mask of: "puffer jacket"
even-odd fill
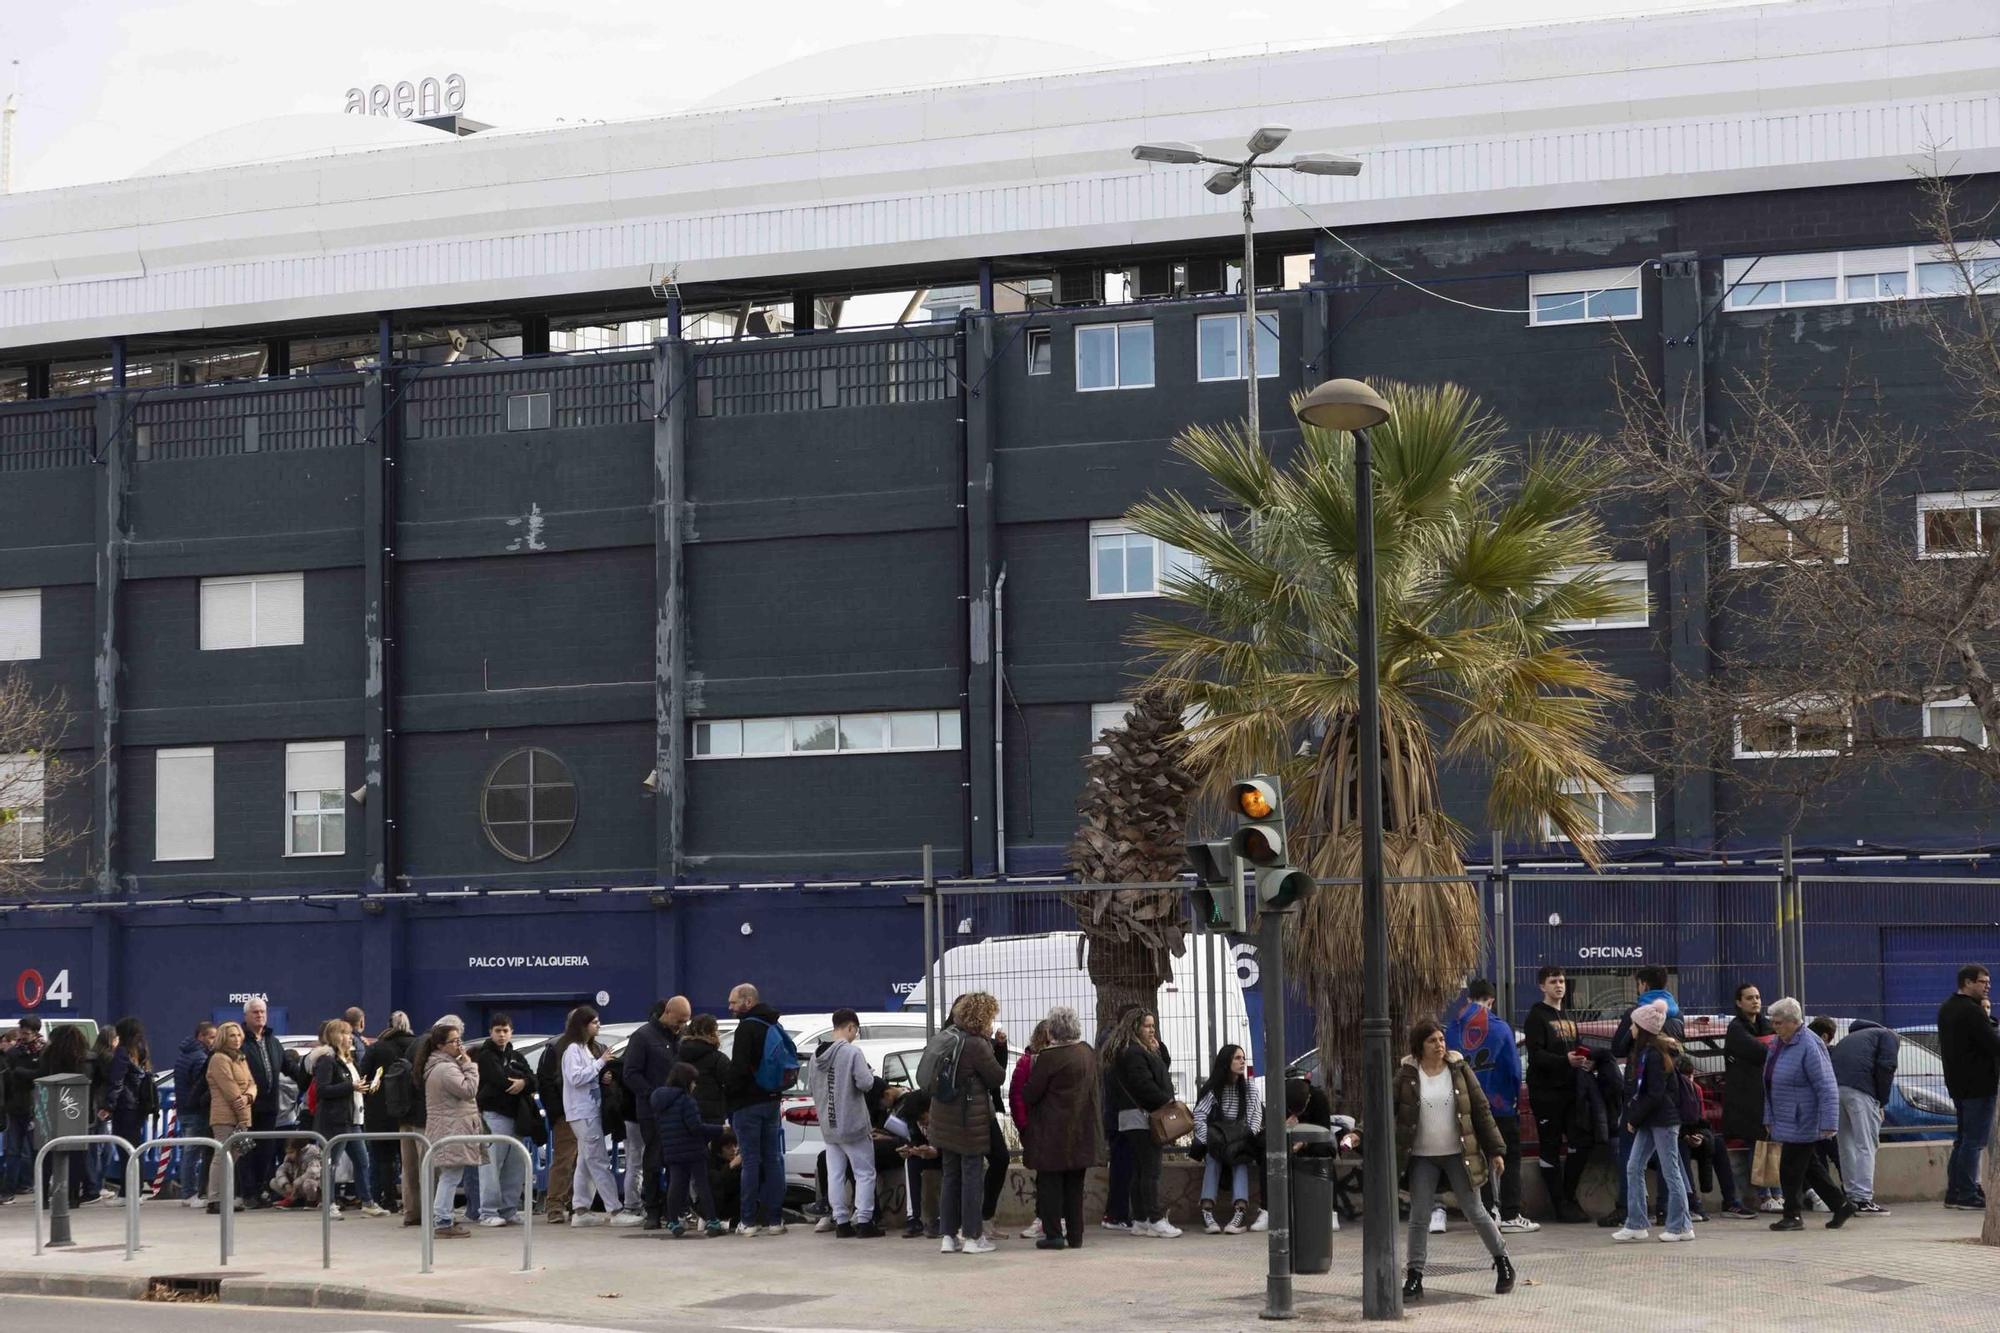
[[[174,1066],[173,1081],[175,1103],[183,1120],[198,1113],[192,1108],[195,1100],[206,1102],[206,1094],[197,1099],[195,1091],[197,1085],[205,1085],[205,1070],[211,1054],[197,1038],[190,1037],[183,1040]]]
[[[1766,1125],[1769,1137],[1779,1143],[1809,1144],[1839,1129],[1839,1110],[1837,1086],[1827,1048],[1817,1035],[1802,1026],[1789,1042],[1779,1037],[1764,1068]]]
[[[989,1153],[995,1114],[993,1093],[1003,1086],[1004,1074],[989,1039],[948,1028],[934,1037],[922,1060],[926,1089],[934,1093],[929,1072],[951,1037],[963,1037],[957,1065],[957,1096],[949,1103],[932,1100],[929,1134],[932,1143],[942,1151],[968,1156],[982,1156]]]
[[[1893,1091],[1901,1041],[1899,1034],[1879,1024],[1866,1020],[1855,1020],[1847,1035],[1830,1048],[1829,1057],[1838,1087],[1848,1087],[1867,1094],[1886,1107]]]
[[[454,1058],[438,1050],[431,1053],[424,1075],[425,1111],[424,1135],[432,1142],[454,1135],[480,1135],[487,1132],[477,1105],[478,1073],[470,1058]],[[487,1158],[484,1144],[452,1144],[436,1151],[432,1162],[439,1167],[481,1166]]]
[[[695,1036],[683,1036],[679,1048],[680,1060],[696,1069],[697,1079],[693,1091],[702,1120],[713,1123],[726,1122],[728,1109],[724,1068],[729,1064],[729,1056],[723,1053],[715,1042]]]
[[[1446,1069],[1453,1081],[1461,1147],[1461,1159],[1475,1189],[1487,1180],[1487,1158],[1505,1155],[1505,1144],[1486,1098],[1463,1057],[1458,1051],[1447,1051]],[[1421,1109],[1420,1064],[1414,1056],[1405,1056],[1397,1069],[1394,1086],[1395,1123],[1394,1127],[1399,1171],[1407,1168]]]
[[[686,1089],[664,1085],[652,1090],[650,1104],[656,1122],[661,1160],[666,1163],[695,1163],[705,1160],[709,1143],[720,1139],[728,1132],[724,1124],[705,1121],[696,1098]]]

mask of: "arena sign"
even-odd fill
[[[441,80],[431,75],[413,83],[407,80],[392,84],[377,84],[368,88],[354,87],[347,90],[344,113],[406,119],[426,119],[464,111],[468,87],[463,76],[454,72]]]

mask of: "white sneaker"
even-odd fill
[[[748,1238],[755,1238],[761,1234],[761,1227],[746,1223],[739,1223],[736,1228],[734,1234]]]
[[[814,1234],[828,1234],[834,1232],[838,1225],[830,1214],[818,1220],[813,1229]]]
[[[962,1241],[962,1252],[969,1254],[981,1254],[993,1252],[996,1248],[991,1239],[982,1233],[980,1237]]]
[[[1151,1223],[1151,1230],[1149,1234],[1156,1238],[1178,1238],[1183,1232],[1164,1217]]]
[[[1435,1207],[1432,1213],[1428,1230],[1430,1234],[1445,1234],[1447,1230],[1446,1216],[1445,1211],[1442,1207]]]
[[[1341,1216],[1337,1208],[1332,1212],[1331,1219],[1331,1231],[1338,1232],[1341,1230]]]
[[[330,1219],[335,1221],[344,1220],[344,1215],[339,1206],[336,1205],[331,1207],[327,1210],[327,1214]]]
[[[374,1203],[364,1204],[361,1211],[364,1216],[373,1218],[387,1215],[387,1210]]]
[[[781,1221],[775,1224],[767,1224],[764,1228],[764,1234],[771,1236],[782,1236],[787,1234],[787,1225]]]
[[[1241,1234],[1248,1230],[1246,1207],[1240,1204],[1235,1207],[1227,1224],[1222,1227],[1223,1234],[1236,1235]],[[1212,1220],[1205,1215],[1205,1220]]]
[[[569,1224],[573,1228],[596,1227],[610,1225],[610,1220],[606,1215],[587,1211],[575,1213],[571,1218]]]
[[[1038,1216],[1030,1225],[1019,1232],[1019,1237],[1025,1239],[1040,1240],[1045,1236],[1041,1221]]]
[[[1817,1213],[1831,1213],[1833,1209],[1819,1197],[1815,1191],[1807,1190],[1804,1196],[1804,1201],[1808,1206],[1810,1211]]]
[[[1135,1234],[1136,1228],[1134,1223],[1114,1221],[1108,1218],[1100,1221],[1101,1228],[1110,1231],[1128,1234]]]
[[[1253,1233],[1263,1233],[1268,1231],[1269,1223],[1268,1210],[1260,1209],[1255,1219],[1248,1229]],[[1338,1215],[1334,1214],[1335,1229],[1338,1229]]]
[[[1777,1198],[1765,1198],[1758,1206],[1758,1212],[1775,1214],[1783,1212],[1783,1205],[1781,1200]]]
[[[1649,1239],[1650,1233],[1646,1228],[1634,1229],[1627,1227],[1621,1227],[1612,1233],[1613,1242],[1625,1243],[1643,1241]]]
[[[181,1206],[185,1208],[192,1208],[204,1206],[205,1201],[198,1197],[191,1197],[181,1200]]]
[[[941,1237],[940,1254],[953,1254],[961,1252],[964,1244],[956,1234],[948,1234]]]
[[[489,1213],[480,1218],[477,1225],[484,1228],[498,1228],[503,1227],[507,1224],[499,1215]]]
[[[643,1221],[642,1215],[620,1211],[611,1217],[610,1225],[619,1228],[626,1228],[642,1226]],[[484,1226],[485,1219],[481,1219]]]
[[[1663,1231],[1658,1239],[1663,1242],[1689,1242],[1695,1240],[1695,1233],[1691,1228],[1682,1232]]]
[[[1221,1234],[1223,1229],[1216,1219],[1211,1208],[1204,1207],[1200,1212],[1204,1233],[1211,1235]]]
[[[1521,1215],[1510,1218],[1502,1219],[1498,1224],[1498,1228],[1502,1233],[1517,1234],[1533,1233],[1540,1230],[1540,1224]]]

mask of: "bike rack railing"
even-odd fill
[[[51,1139],[38,1150],[33,1161],[31,1183],[35,1198],[35,1225],[34,1254],[38,1257],[44,1252],[42,1168],[45,1160],[51,1151],[69,1145],[76,1145],[83,1149],[108,1142],[123,1146],[129,1154],[132,1150],[131,1144],[119,1136],[106,1134],[60,1136]],[[133,1243],[132,1229],[135,1223],[127,1218],[128,1252]]]
[[[433,1209],[435,1185],[433,1175],[433,1158],[439,1148],[458,1144],[506,1145],[522,1152],[528,1167],[524,1173],[521,1215],[524,1248],[521,1272],[532,1270],[533,1193],[534,1187],[533,1157],[522,1140],[508,1135],[480,1134],[475,1135],[452,1135],[430,1140],[420,1164],[421,1231],[422,1235],[420,1272],[427,1275],[433,1271],[434,1237]]]
[[[223,1142],[222,1155],[231,1159],[225,1170],[224,1189],[220,1209],[222,1219],[221,1264],[226,1266],[234,1250],[234,1204],[235,1174],[233,1156],[235,1145],[240,1141],[309,1139],[319,1144],[324,1158],[325,1137],[314,1131],[300,1128],[264,1130],[239,1130],[232,1133]]]
[[[126,1261],[133,1259],[140,1246],[141,1156],[146,1149],[162,1145],[179,1144],[211,1147],[223,1160],[226,1179],[232,1174],[233,1165],[221,1142],[213,1138],[198,1136],[163,1136],[145,1140],[128,1154],[125,1173],[127,1228]],[[227,1255],[224,1251],[220,1260],[226,1264]]]
[[[428,1142],[423,1134],[413,1131],[379,1131],[375,1132],[342,1132],[325,1141],[321,1213],[322,1231],[322,1269],[331,1269],[332,1208],[334,1191],[326,1173],[331,1172],[336,1148],[346,1142],[400,1141],[413,1140],[420,1144]]]

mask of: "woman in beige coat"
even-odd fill
[[[210,1093],[209,1135],[221,1142],[227,1142],[232,1133],[251,1128],[251,1110],[256,1094],[254,1078],[243,1050],[244,1034],[241,1024],[231,1021],[219,1025],[216,1048],[206,1065],[205,1074]],[[223,1170],[210,1170],[207,1212],[218,1213]],[[239,1198],[235,1203],[235,1210],[240,1211],[246,1206]],[[232,1162],[241,1152],[231,1152]]]
[[[422,1070],[425,1104],[424,1133],[431,1143],[455,1135],[482,1135],[487,1132],[476,1102],[479,1080],[476,1065],[462,1047],[462,1027],[453,1019],[441,1020],[413,1051],[412,1068]],[[431,1161],[438,1171],[432,1221],[437,1237],[468,1237],[471,1231],[453,1220],[454,1206],[461,1180],[467,1170],[476,1171],[486,1158],[483,1144],[452,1144],[435,1151]]]

